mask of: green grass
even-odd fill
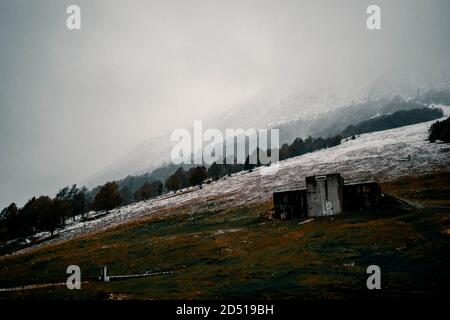
[[[174,270],[173,274],[103,283],[92,281],[82,284],[82,290],[68,290],[64,287],[57,287],[1,293],[0,298],[75,299],[297,299],[399,298],[448,297],[450,261],[450,236],[445,232],[450,226],[450,211],[443,209],[406,210],[393,207],[383,209],[377,213],[351,213],[330,217],[316,218],[312,223],[300,224],[301,220],[275,221],[265,219],[272,203],[264,203],[259,205],[216,211],[212,208],[202,213],[186,214],[190,209],[186,208],[173,215],[158,215],[137,223],[132,223],[104,232],[41,248],[19,255],[0,258],[0,287],[13,287],[25,284],[64,280],[66,266],[73,264],[80,265],[83,276],[98,276],[100,266],[106,264],[111,274],[129,274],[149,271]],[[366,287],[366,267],[372,264],[379,265],[382,271],[382,291],[369,291]]]

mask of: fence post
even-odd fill
[[[99,280],[105,282],[109,282],[110,280],[109,276],[107,274],[107,267],[105,264],[103,267],[102,265],[101,272],[101,276],[100,274]]]

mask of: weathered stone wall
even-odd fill
[[[328,174],[330,175],[318,176],[311,176],[306,178],[307,196],[308,212],[308,216],[318,216],[338,214],[342,212],[342,206],[343,180],[339,174]]]

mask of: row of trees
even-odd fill
[[[89,210],[102,211],[109,211],[122,205],[151,198],[159,195],[163,193],[163,183],[160,181],[155,181],[151,183],[146,182],[133,194],[127,192],[127,186],[119,191],[118,182],[109,182],[98,188],[94,194],[89,192],[86,187],[79,188],[75,185],[65,187],[60,190],[53,199],[47,196],[34,197],[25,204],[22,208],[18,208],[15,202],[0,212],[0,239],[4,240],[9,239],[29,236],[38,232],[48,231],[53,235],[56,229],[64,226],[66,220],[71,219],[75,220],[75,216],[81,216],[82,220]]]
[[[165,186],[168,191],[174,191],[191,186],[200,185],[208,178],[207,170],[205,166],[197,166],[199,167],[192,168],[187,171],[180,167],[175,173],[168,177],[166,181]]]
[[[385,130],[396,128],[404,126],[423,122],[437,119],[443,117],[443,111],[438,108],[419,108],[421,109],[401,110],[388,115],[384,115],[364,121],[354,126],[352,124],[342,131],[342,135],[344,138],[360,134]]]
[[[22,208],[18,208],[14,202],[3,210],[0,215],[0,237],[4,239],[9,239],[19,237],[24,237],[38,232],[47,231],[53,234],[56,229],[64,225],[66,218],[73,218],[77,215],[84,215],[87,211],[88,207],[87,190],[85,187],[79,189],[75,184],[71,187],[62,188],[53,199],[47,196],[34,197],[25,204]]]
[[[129,204],[135,202],[149,199],[161,195],[164,190],[164,185],[160,180],[150,182],[144,182],[140,188],[133,193],[126,186],[119,190],[119,186],[117,182],[109,182],[99,188],[90,207],[96,211],[108,211],[123,205]]]
[[[289,158],[299,156],[311,152],[318,150],[335,146],[340,144],[342,139],[340,135],[335,136],[324,139],[320,137],[316,138],[312,138],[311,136],[304,140],[300,138],[295,139],[291,144],[284,144],[280,149],[279,154],[280,160],[284,160]]]

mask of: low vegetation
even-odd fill
[[[450,207],[450,172],[446,171],[440,171],[437,173],[424,175],[422,176],[406,176],[394,181],[384,182],[381,186],[383,191],[391,195],[417,203],[421,205]]]
[[[436,122],[430,127],[429,135],[429,139],[431,142],[435,142],[436,140],[440,140],[444,142],[449,143],[450,141],[450,117],[445,120]]]
[[[307,223],[303,220],[279,221],[266,218],[272,206],[270,202],[257,205],[217,210],[212,207],[192,212],[192,207],[184,206],[103,232],[89,235],[62,243],[41,247],[23,254],[0,257],[0,287],[15,287],[21,285],[64,281],[66,266],[73,264],[81,266],[83,281],[81,290],[67,290],[64,286],[5,292],[0,292],[0,298],[71,299],[335,299],[362,298],[366,299],[407,298],[431,299],[448,297],[450,258],[450,210],[441,208],[417,208],[404,206],[386,196],[384,206],[376,212],[347,213],[338,216],[317,218]],[[140,273],[148,271],[173,271],[173,273],[159,276],[102,283],[95,281],[101,265],[107,265],[112,275]],[[390,191],[396,193],[405,184],[412,191],[415,185],[419,188],[433,182],[443,183],[439,175],[390,182]],[[380,266],[382,274],[382,290],[369,291],[366,287],[366,267],[373,264]],[[422,200],[428,198],[423,192]]]

